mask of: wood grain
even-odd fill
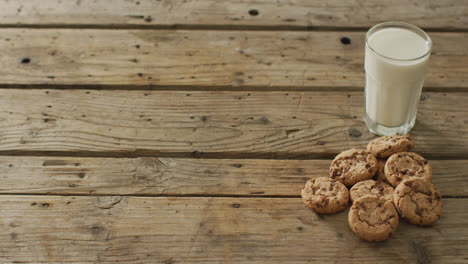
[[[0,260],[4,263],[23,262],[46,263],[205,263],[323,263],[337,258],[346,263],[428,263],[464,263],[467,257],[468,224],[467,199],[444,199],[444,211],[442,217],[433,227],[423,228],[401,222],[398,230],[391,239],[383,243],[368,243],[353,235],[347,224],[347,212],[328,216],[319,216],[302,206],[300,199],[292,198],[159,198],[137,197],[68,197],[46,196],[0,196],[0,209],[2,213]]]
[[[122,88],[142,87],[151,89],[184,86],[188,89],[200,87],[239,89],[243,87],[254,87],[258,89],[298,89],[310,87],[330,89],[334,87],[364,89],[364,32],[298,32],[246,31],[120,30],[32,29],[0,29],[1,68],[0,72],[2,85],[14,84],[31,85],[70,85],[75,88],[84,85],[96,87],[108,86]],[[425,83],[425,87],[438,88],[465,89],[468,85],[466,77],[468,73],[468,49],[468,33],[430,33],[434,46]],[[350,44],[342,44],[341,39],[345,37],[350,39]]]
[[[86,0],[72,1],[50,0],[17,0],[3,2],[0,14],[0,20],[2,24],[11,25],[51,25],[55,26],[72,25],[84,26],[89,25],[103,25],[112,27],[135,26],[163,26],[167,27],[176,26],[180,27],[189,26],[219,26],[225,28],[236,26],[252,27],[291,28],[342,27],[368,27],[384,21],[404,21],[428,28],[443,29],[467,29],[468,21],[468,6],[466,1],[460,0],[436,1],[401,0],[383,1],[376,0],[358,1],[338,1],[303,0],[291,1],[286,0],[272,1],[267,0],[251,1],[234,0],[230,1],[204,0],[177,0],[165,1],[135,0],[131,1],[121,0]]]
[[[92,158],[70,157],[22,157],[0,156],[0,177],[2,183],[0,187],[0,193],[33,194],[92,195],[124,195],[215,196],[299,196],[304,183],[311,178],[328,176],[328,171],[331,160],[272,160],[250,159],[191,159],[142,157],[144,158]],[[464,160],[430,160],[434,173],[433,182],[441,191],[444,197],[455,197],[468,196],[468,191],[465,187],[468,182],[468,162]]]
[[[62,90],[40,90],[4,89],[0,98],[0,154],[23,153],[35,151],[50,154],[56,152],[68,155],[95,155],[103,152],[107,155],[124,157],[139,156],[168,155],[174,157],[186,157],[243,158],[250,157],[289,158],[332,157],[339,152],[353,147],[364,148],[375,136],[368,132],[362,119],[363,107],[363,92],[278,92],[200,91],[185,92],[177,91]],[[425,92],[419,107],[417,123],[413,132],[416,142],[415,151],[428,158],[450,157],[460,159],[467,156],[468,144],[468,110],[465,106],[468,99],[468,93],[439,93]]]

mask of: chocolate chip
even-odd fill
[[[427,199],[429,203],[432,203],[432,199],[433,198],[429,197]]]
[[[422,216],[422,213],[418,207],[415,209],[415,213],[419,216]]]
[[[405,182],[405,185],[411,188],[412,186],[412,182]]]
[[[329,200],[330,199],[326,198],[323,200],[324,206],[328,206],[329,204]]]
[[[365,167],[367,169],[371,168],[372,167],[368,164],[366,164]]]

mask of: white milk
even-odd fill
[[[395,127],[414,122],[429,56],[419,58],[428,52],[429,47],[424,38],[409,30],[397,28],[388,28],[379,30],[368,37],[365,53],[366,89],[366,110],[367,114],[374,122],[387,127]],[[369,46],[374,50],[372,51]]]

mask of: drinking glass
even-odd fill
[[[432,40],[423,30],[413,25],[400,22],[386,22],[374,26],[367,32],[365,43],[365,73],[366,77],[365,92],[365,110],[364,119],[370,131],[379,135],[385,135],[406,134],[413,128],[416,118],[418,105],[428,62],[432,47]]]

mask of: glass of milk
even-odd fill
[[[425,73],[432,47],[432,42],[429,36],[422,30],[414,25],[398,22],[386,22],[374,26],[366,33],[365,58],[366,85],[365,90],[365,112],[364,119],[370,131],[379,135],[407,134],[415,124],[417,110]]]

